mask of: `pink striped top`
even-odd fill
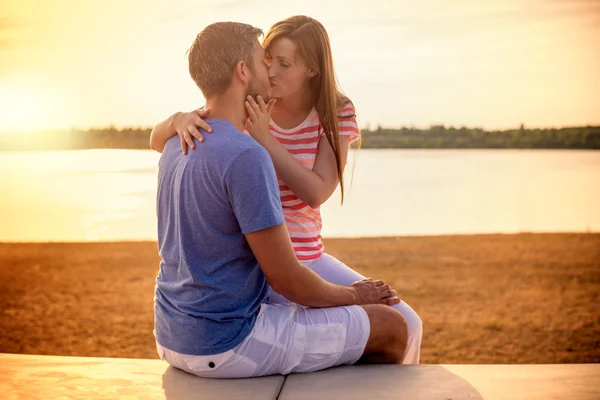
[[[319,257],[323,252],[323,245],[321,236],[322,224],[320,208],[313,209],[297,197],[283,181],[279,179],[280,196],[286,225],[298,260],[302,261],[313,260]],[[324,134],[323,129],[319,121],[318,112],[313,108],[304,122],[292,129],[282,129],[271,120],[270,125],[270,132],[288,151],[292,156],[307,168],[312,170],[315,164],[319,141]],[[360,138],[360,133],[357,123],[353,106],[349,104],[338,112],[339,120],[339,134],[345,136],[349,136],[350,144]]]

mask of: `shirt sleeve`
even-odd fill
[[[361,136],[356,117],[356,113],[355,109],[351,103],[347,103],[338,113],[338,127],[340,136],[349,136],[349,143],[351,144],[359,140]]]
[[[284,223],[284,219],[281,205],[279,188],[273,164],[266,150],[258,146],[244,150],[232,163],[225,175],[225,183],[229,199],[243,234],[254,232]]]

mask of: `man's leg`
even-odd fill
[[[389,364],[401,364],[405,358],[405,354],[408,338],[408,328],[404,316],[389,306],[383,305],[365,305],[361,306],[366,312],[369,318],[370,328],[370,335],[364,351],[358,363],[362,364],[366,363]]]
[[[406,341],[406,325],[401,314],[388,306],[378,305],[319,308],[305,308],[292,304],[263,304],[251,333],[235,348],[224,353],[214,355],[194,356],[176,353],[157,344],[160,357],[175,367],[199,376],[211,378],[243,378],[276,374],[282,374],[312,372],[343,364],[353,364],[359,361],[377,363],[397,363],[401,361]]]
[[[299,373],[316,371],[338,365],[359,363],[400,364],[404,358],[408,337],[407,325],[405,319],[397,310],[385,305],[356,306],[321,308],[299,308],[294,318],[294,339],[291,350],[288,354],[284,373],[294,372]]]
[[[209,378],[244,378],[277,374],[301,373],[317,371],[338,365],[356,363],[362,356],[371,336],[368,312],[359,306],[320,308],[306,308],[291,304],[263,304],[251,332],[238,346],[224,353],[213,355],[195,356],[178,353],[157,345],[160,357],[175,367],[196,375]],[[374,346],[379,351],[378,341]],[[382,335],[375,334],[376,339]]]

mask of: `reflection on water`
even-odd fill
[[[5,171],[0,178],[0,186],[6,189],[7,196],[3,196],[0,205],[0,216],[6,222],[0,232],[0,241],[78,241],[151,239],[155,237],[156,224],[155,211],[156,170],[159,154],[148,151],[110,150],[74,151],[23,153],[1,153],[0,168]]]
[[[346,169],[347,196],[343,207],[339,206],[339,191],[322,207],[324,222],[324,237],[348,237],[390,235],[419,235],[465,233],[581,231],[599,231],[600,224],[600,153],[587,151],[472,150],[361,150],[356,157],[349,155],[350,162],[355,161],[354,175],[351,182],[352,164]],[[0,185],[2,192],[0,199],[0,241],[87,241],[156,239],[156,219],[155,210],[156,176],[159,154],[151,151],[121,150],[85,150],[48,152],[0,153]]]

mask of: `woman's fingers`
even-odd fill
[[[261,95],[257,96],[258,104],[259,108],[262,113],[267,113],[267,106],[262,97],[263,96],[259,96]]]
[[[192,125],[191,124],[188,128],[189,134],[198,140],[198,141],[202,143],[204,141],[204,137],[196,127]],[[191,146],[193,150],[195,146],[194,147],[193,139],[192,142],[190,146]]]
[[[202,107],[200,108],[195,110],[196,114],[201,118],[206,118],[211,114],[212,110],[213,109],[209,108]]]
[[[208,133],[212,133],[212,129],[209,124],[200,117],[196,117],[193,121],[196,127],[200,128],[208,132]]]
[[[264,110],[263,109],[252,96],[248,96],[248,100],[250,104],[254,110],[257,116],[262,116],[266,111],[266,104]],[[262,103],[264,104],[264,100]],[[260,100],[260,95],[259,98]]]
[[[187,144],[185,139],[183,135],[179,135],[180,141],[181,146],[183,154],[186,155],[187,155]]]
[[[267,105],[267,111],[270,115],[272,109],[274,105],[277,101],[277,99],[271,99]]]
[[[197,137],[197,135],[201,136],[197,130],[194,126],[190,125],[184,133],[184,138],[188,146],[193,150],[195,149],[194,137],[198,138]],[[202,140],[198,139],[202,143],[203,139]]]
[[[189,131],[189,127],[188,126],[188,130],[185,131],[183,137],[184,135],[184,139],[187,145],[188,146],[193,150],[195,147],[193,139],[193,137],[190,133]]]
[[[257,122],[258,121],[258,117],[254,108],[249,101],[246,101],[245,104],[246,109],[249,115],[253,122]]]

